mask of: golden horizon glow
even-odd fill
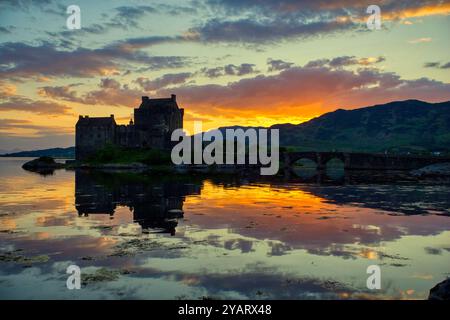
[[[171,12],[151,13],[140,12],[138,18],[125,16],[126,22],[135,21],[132,25],[117,27],[121,22],[108,20],[116,15],[119,4],[97,3],[81,0],[79,5],[88,9],[93,20],[83,19],[81,31],[69,31],[44,10],[33,11],[39,24],[31,22],[29,11],[7,6],[0,27],[5,31],[2,35],[0,98],[0,150],[26,150],[74,146],[74,127],[79,115],[102,117],[114,114],[118,124],[126,124],[139,104],[141,96],[166,97],[176,93],[179,106],[185,109],[185,127],[189,130],[195,121],[202,121],[204,131],[230,126],[270,127],[275,124],[299,124],[340,108],[349,110],[398,100],[417,99],[429,102],[450,101],[449,44],[447,32],[450,15],[450,1],[435,4],[399,3],[389,0],[380,2],[382,30],[366,31],[366,3],[343,2],[311,3],[307,12],[297,4],[275,6],[269,1],[261,5],[269,10],[257,10],[250,4],[243,4],[243,14],[229,12],[229,16],[218,13],[215,21],[201,9],[174,16]],[[298,23],[287,27],[282,24],[275,30],[270,27],[270,21],[284,21],[286,15],[295,17],[300,13],[305,15]],[[263,31],[250,34],[237,22],[247,20],[250,26],[257,21]],[[230,24],[228,28],[215,29],[216,23]],[[247,12],[255,14],[255,21],[248,18]],[[183,2],[172,1],[175,7]],[[309,21],[318,21],[314,27]]]

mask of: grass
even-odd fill
[[[94,155],[88,158],[87,163],[92,164],[106,164],[111,163],[118,164],[141,163],[148,165],[160,166],[169,165],[171,164],[170,152],[156,149],[130,149],[112,145],[107,145],[101,149]]]

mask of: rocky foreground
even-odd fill
[[[438,284],[430,290],[429,296],[428,299],[431,300],[450,300],[450,279],[446,279]]]

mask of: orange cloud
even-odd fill
[[[387,13],[382,12],[383,19],[391,20],[413,18],[430,16],[437,15],[450,15],[450,1],[445,1],[437,4],[431,4],[423,6],[408,8],[403,10],[399,10],[390,12],[385,12]]]
[[[329,66],[307,67],[292,68],[272,76],[258,76],[241,80],[224,85],[187,85],[168,90],[161,90],[158,95],[166,96],[172,92],[177,94],[180,105],[188,111],[200,118],[210,119],[221,126],[232,124],[242,124],[242,120],[253,125],[264,125],[285,122],[302,122],[295,120],[307,119],[338,108],[344,108],[349,109],[397,100],[416,99],[434,102],[450,100],[450,84],[424,78],[413,80],[404,80],[395,74],[366,68],[354,71],[341,68],[336,69]]]
[[[17,91],[17,87],[15,85],[1,81],[0,82],[0,95],[6,97],[8,97],[16,95]]]

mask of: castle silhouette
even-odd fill
[[[171,147],[171,134],[176,129],[183,128],[183,123],[184,109],[179,107],[176,100],[176,95],[172,94],[170,98],[151,99],[147,96],[142,96],[142,102],[139,107],[134,109],[134,121],[131,119],[128,125],[118,125],[115,120],[113,114],[108,117],[98,117],[80,116],[76,124],[75,147],[76,159],[81,160],[85,159],[89,156],[108,144],[129,148],[146,148],[167,149]]]

